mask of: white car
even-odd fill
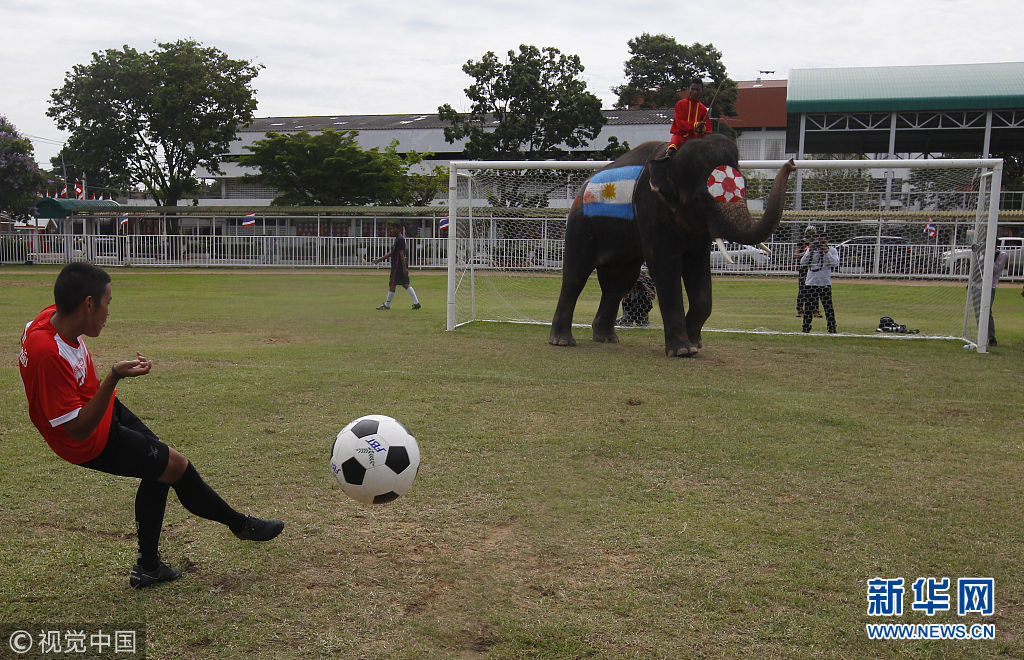
[[[1014,275],[1022,274],[1024,270],[1024,237],[998,237],[996,243],[996,248],[1007,253],[1008,257],[1007,266],[1007,273]],[[967,273],[969,269],[972,249],[968,246],[949,251],[942,252],[942,263],[946,272],[957,274]]]
[[[726,243],[726,252],[735,263],[729,263],[715,244],[711,246],[711,268],[726,270],[749,270],[753,268],[763,268],[768,265],[770,257],[769,252],[756,246],[734,243]]]

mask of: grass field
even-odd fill
[[[837,277],[831,286],[839,332],[853,336],[875,336],[881,316],[889,316],[926,337],[977,337],[973,328],[964,336],[966,291],[964,281],[876,280]],[[762,274],[717,276],[714,284],[713,311],[705,329],[782,333],[801,332],[801,320],[795,317],[796,274],[781,277]],[[475,278],[475,287],[471,287],[468,276],[460,280],[457,324],[472,320],[523,321],[547,324],[553,318],[561,282],[559,276],[499,275],[485,272]],[[598,306],[601,291],[594,276],[584,289],[575,310],[575,323],[589,326]],[[659,307],[655,302],[649,318],[652,327],[662,327]],[[812,332],[825,332],[825,320],[812,323]],[[1000,297],[1011,298],[1019,289],[1007,284],[1007,289]],[[969,321],[974,324],[973,310],[969,310]],[[582,336],[591,336],[588,328]]]
[[[994,306],[1000,345],[981,356],[956,342],[708,333],[697,359],[667,359],[659,332],[630,330],[619,345],[594,344],[581,329],[575,349],[550,347],[544,326],[479,323],[444,332],[444,276],[412,273],[425,308],[413,312],[403,291],[389,312],[374,311],[385,291],[385,273],[114,270],[110,320],[101,336],[88,342],[98,366],[142,352],[156,363],[150,376],[121,383],[118,396],[166,441],[183,452],[230,503],[247,512],[286,519],[285,534],[267,545],[239,542],[222,526],[190,516],[171,494],[162,539],[163,558],[186,572],[182,580],[137,593],[127,586],[135,545],[132,506],[136,482],[69,466],[51,453],[29,422],[15,364],[23,324],[50,302],[55,268],[7,267],[0,277],[0,624],[32,629],[118,625],[143,629],[150,658],[734,658],[1024,657],[1024,586],[1021,579],[1024,488],[1024,302],[1017,287],[1000,290]],[[328,469],[329,447],[345,422],[372,411],[404,420],[419,440],[423,458],[417,482],[407,496],[378,508],[361,507],[341,494]],[[918,577],[990,577],[995,579],[995,614],[958,616],[955,610],[930,617],[911,611],[911,583]],[[994,623],[992,641],[870,641],[867,623]],[[903,617],[867,617],[867,580],[877,577],[906,578]],[[772,303],[731,282],[716,288],[716,313]]]

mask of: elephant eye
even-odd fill
[[[743,175],[736,169],[728,165],[724,165],[716,168],[712,171],[707,181],[708,191],[716,201],[725,202],[742,201],[745,197],[746,184]]]

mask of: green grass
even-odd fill
[[[959,342],[709,333],[697,359],[665,359],[659,331],[627,331],[618,345],[595,344],[579,329],[575,349],[550,347],[544,326],[479,323],[444,332],[444,276],[412,273],[424,309],[414,312],[401,290],[390,312],[374,311],[387,289],[383,272],[113,270],[113,300],[107,328],[88,344],[99,366],[141,351],[156,363],[150,376],[120,383],[119,396],[167,442],[182,451],[230,504],[257,515],[283,517],[289,526],[268,545],[240,542],[216,524],[190,516],[171,495],[162,540],[163,558],[186,573],[175,583],[136,593],[126,584],[135,544],[132,508],[135,483],[68,465],[51,453],[29,422],[15,366],[22,326],[50,301],[55,268],[0,268],[0,622],[43,627],[61,622],[144,624],[149,658],[358,658],[1017,657],[1024,655],[1024,590],[1022,571],[1024,304],[1016,289],[1001,289],[994,305],[1000,343],[986,356],[962,349]],[[422,465],[414,489],[390,505],[364,508],[345,497],[331,478],[327,455],[335,434],[349,420],[372,411],[404,420],[421,443]],[[911,614],[909,586],[916,577],[982,577],[997,581],[994,617]],[[869,642],[864,623],[995,623],[996,641]],[[883,621],[867,616],[866,580],[902,576],[909,582],[904,617]],[[762,296],[737,280],[715,288],[720,319]]]
[[[964,281],[888,281],[846,278],[837,278],[831,288],[840,333],[851,335],[874,335],[881,316],[889,316],[925,337],[963,337],[966,292]],[[795,317],[796,285],[795,276],[773,277],[762,275],[716,276],[713,289],[713,312],[705,327],[710,330],[731,330],[786,333],[801,332],[801,320]],[[558,298],[560,280],[559,276],[538,276],[531,274],[508,277],[485,273],[477,276],[475,283],[476,319],[551,322]],[[589,326],[597,309],[600,291],[596,276],[592,276],[582,293],[575,310],[574,324]],[[458,323],[471,319],[470,285],[467,277],[461,280]],[[652,327],[662,325],[659,309],[656,303],[649,317]],[[1000,297],[1013,299],[1019,290],[1009,285]],[[825,320],[816,320],[811,329],[815,332],[825,332]],[[968,320],[974,323],[973,312]]]

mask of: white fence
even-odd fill
[[[12,232],[0,234],[0,264],[62,264],[81,259],[107,266],[203,267],[373,267],[369,260],[389,252],[393,239],[385,237],[215,236],[165,235],[135,235],[123,236]],[[971,249],[970,245],[953,246],[923,242],[914,244],[840,246],[841,263],[838,276],[913,279],[966,279]],[[460,264],[469,258],[476,269],[561,271],[564,240],[558,238],[540,239],[476,238],[471,247],[465,238],[456,242]],[[787,274],[795,272],[797,243],[782,240],[766,243],[771,253],[764,255],[748,246],[728,246],[737,263],[731,265],[713,254],[712,269],[714,273]],[[414,268],[445,268],[447,263],[448,238],[408,237],[410,266]],[[1024,281],[1024,259],[1011,259],[1004,280]]]
[[[37,234],[20,233],[0,233],[0,263],[64,264],[71,261],[84,260],[103,265],[178,267],[199,266],[261,267],[349,267],[370,266],[370,260],[387,253],[394,239],[385,237],[222,236],[168,235],[131,235],[125,236],[62,234]],[[447,253],[446,239],[408,238],[411,265],[419,267],[444,266]]]

